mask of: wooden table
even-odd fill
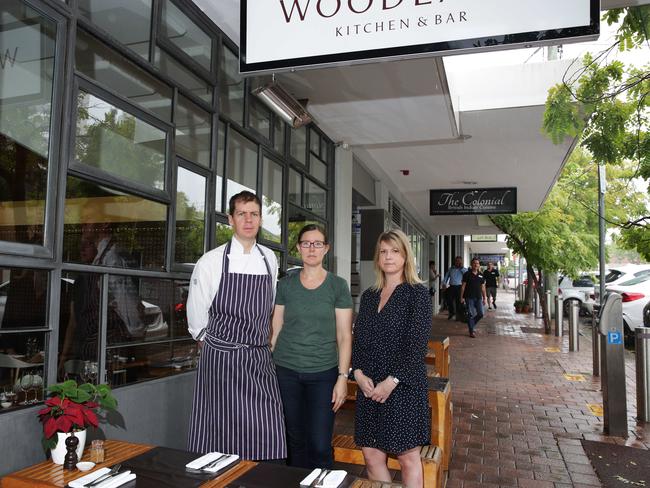
[[[0,480],[0,488],[63,488],[70,482],[87,474],[89,472],[72,471],[64,470],[62,466],[56,465],[49,459],[40,463],[8,475]],[[95,470],[122,462],[151,450],[155,446],[131,443],[123,441],[107,440],[105,444],[106,457],[105,462],[96,464]],[[259,463],[243,460],[220,476],[201,485],[204,488],[223,488],[255,467]],[[368,480],[358,479],[352,484],[351,488],[387,488],[400,487],[401,485],[389,483],[372,482]],[[89,449],[81,460],[89,461]]]

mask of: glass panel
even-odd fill
[[[310,174],[323,183],[327,184],[327,165],[315,156],[311,154],[310,161]]]
[[[327,214],[327,195],[326,190],[306,179],[305,196],[305,202],[304,207],[312,212],[319,217],[326,218]]]
[[[310,148],[311,152],[312,152],[318,156],[320,156],[320,136],[314,129],[310,129]]]
[[[267,139],[270,140],[270,134],[271,112],[259,102],[251,96],[249,98],[249,126],[254,129]]]
[[[211,131],[211,115],[206,111],[183,96],[179,96],[177,106],[175,119],[176,127],[176,136],[175,145],[177,154],[190,161],[198,163],[208,168],[210,163]]]
[[[142,108],[148,110],[167,122],[171,121],[172,97],[172,89],[168,86],[154,78],[96,39],[82,30],[78,30],[75,55],[76,69],[87,76],[101,83]]]
[[[19,0],[3,0],[0,12],[0,217],[0,240],[43,245],[44,220],[47,180],[52,92],[53,88],[56,24],[48,20]]]
[[[207,83],[195,75],[180,63],[171,55],[156,46],[154,56],[154,64],[166,75],[182,87],[207,103],[212,107],[212,87]]]
[[[289,208],[288,237],[288,245],[289,255],[300,260],[300,255],[296,247],[300,230],[306,225],[311,224],[317,224],[327,228],[327,226],[322,222],[307,216],[302,210],[290,205]]]
[[[280,243],[282,242],[282,228],[283,176],[283,166],[264,156],[263,161],[263,174],[262,221],[262,237],[269,241]]]
[[[159,189],[164,189],[165,154],[166,150],[166,133],[126,112],[93,95],[80,90],[78,100],[75,156],[77,161],[127,179]]]
[[[149,55],[150,30],[152,13],[151,0],[77,0],[80,13],[96,25],[104,30],[117,40],[133,50],[143,58],[148,59]]]
[[[10,402],[10,406],[3,405],[2,412],[34,404],[43,401],[43,386],[46,382],[45,373],[46,358],[45,354],[48,334],[44,332],[32,332],[34,333],[0,334],[0,357],[2,361],[0,368],[0,395],[4,395],[5,401]]]
[[[297,205],[302,206],[302,175],[298,172],[290,168],[289,173],[289,194],[288,198],[290,203],[293,203]]]
[[[226,115],[239,124],[243,126],[244,88],[244,80],[239,74],[239,61],[237,55],[227,48],[222,46],[220,51],[219,62],[219,101],[221,113]]]
[[[226,205],[230,197],[244,190],[246,190],[256,193],[257,171],[257,145],[234,130],[229,132],[227,163],[228,173]]]
[[[115,387],[169,376],[189,370],[196,366],[198,358],[198,353],[196,342],[192,340],[187,341],[169,342],[158,344],[145,344],[133,346],[122,346],[108,348],[106,352],[107,375],[106,382]]]
[[[191,20],[169,0],[164,0],[162,8],[162,18],[161,35],[165,37],[173,44],[208,71],[211,72],[212,52],[212,41],[209,35]]]
[[[165,265],[165,251],[167,206],[144,198],[124,193],[73,177],[67,179],[64,231],[64,260],[70,262],[88,263],[89,256],[87,251],[81,248],[84,241],[93,242],[95,249],[91,264],[124,268],[141,268],[159,270]]]
[[[277,151],[284,154],[285,148],[285,142],[284,138],[285,130],[285,125],[279,117],[275,116],[274,119],[274,146]]]
[[[101,307],[101,275],[92,273],[63,273],[61,281],[61,295],[59,315],[59,348],[57,381],[72,379],[95,382],[97,378],[97,364],[99,356],[99,330]],[[82,261],[91,264],[96,254],[96,248],[91,241],[86,240],[81,243]]]
[[[226,127],[223,122],[219,121],[218,125],[217,144],[217,155],[216,162],[217,166],[216,185],[216,189],[215,210],[219,213],[224,211],[222,204],[223,196],[223,180],[224,170],[226,131]]]
[[[216,243],[216,247],[226,243],[227,241],[231,239],[233,235],[233,231],[230,225],[221,222],[217,222],[216,227],[216,237],[215,241]]]
[[[46,313],[48,290],[48,271],[23,268],[0,268],[0,332],[10,329],[41,328],[47,328]]]
[[[306,160],[306,142],[307,144],[306,128],[302,127],[302,128],[292,130],[290,133],[291,140],[290,143],[290,153],[292,157],[296,159],[299,163],[305,164]]]
[[[182,167],[178,167],[177,190],[176,225],[175,250],[175,261],[179,263],[194,263],[201,257],[204,252],[205,224],[206,178]]]

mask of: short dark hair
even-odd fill
[[[318,224],[308,224],[303,226],[298,235],[296,244],[300,243],[304,234],[304,233],[312,231],[319,231],[323,235],[325,244],[328,244],[328,237],[326,231],[324,227]]]
[[[259,207],[261,212],[262,206],[261,201],[257,195],[249,191],[245,190],[232,196],[229,201],[229,215],[234,216],[235,209],[236,203],[242,203],[255,202]]]
[[[475,257],[471,259],[471,262],[477,261],[480,265],[480,259],[476,257]]]

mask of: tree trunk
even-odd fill
[[[531,277],[534,284],[534,288],[538,294],[538,298],[542,312],[543,320],[545,328],[545,333],[550,335],[551,331],[550,312],[547,308],[545,297],[545,289],[543,285],[543,274],[540,269],[539,276],[534,272],[532,265],[527,265],[527,269],[529,278],[529,283],[530,285]]]

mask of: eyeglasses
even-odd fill
[[[299,243],[299,247],[307,249],[311,247],[318,249],[325,248],[323,247],[327,244],[323,241],[300,241]]]

